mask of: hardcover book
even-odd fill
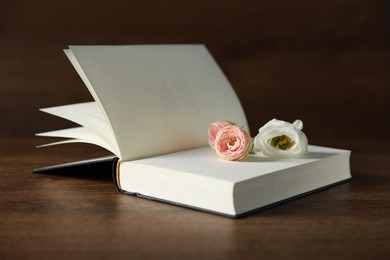
[[[37,134],[41,136],[66,138],[64,140],[44,146],[76,142],[90,143],[103,147],[112,153],[113,157],[92,160],[52,167],[38,169],[34,172],[43,172],[58,168],[94,165],[112,170],[114,180],[120,192],[179,205],[232,217],[243,216],[259,210],[345,181],[351,178],[349,167],[350,151],[309,145],[309,152],[303,157],[296,159],[271,159],[250,155],[246,161],[240,162],[225,161],[217,157],[208,145],[207,129],[212,122],[223,119],[234,121],[238,125],[249,131],[245,114],[238,98],[229,82],[204,45],[132,45],[128,46],[70,46],[65,53],[87,87],[95,101],[91,102],[46,108],[41,111],[75,122],[79,127],[53,131]]]

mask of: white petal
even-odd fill
[[[304,133],[300,131],[303,127],[303,124],[301,120],[296,120],[293,124],[280,120],[274,119],[271,120],[259,129],[259,134],[254,138],[253,151],[256,153],[261,153],[267,157],[276,158],[296,158],[304,155],[307,151],[308,140]],[[290,149],[286,150],[282,150],[274,147],[270,144],[270,140],[275,137],[285,135],[292,139],[295,143]]]
[[[292,125],[299,130],[302,130],[303,128],[303,122],[300,120],[295,120]]]

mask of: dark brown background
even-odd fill
[[[234,258],[255,256],[266,258],[327,258],[385,259],[390,257],[390,151],[389,117],[390,109],[389,1],[352,0],[306,1],[240,1],[236,0],[202,1],[36,1],[0,0],[0,258],[35,257],[85,258],[90,257],[175,257]],[[275,117],[286,120],[302,119],[310,143],[352,149],[351,168],[354,178],[352,182],[268,210],[244,219],[234,220],[118,194],[107,176],[91,177],[88,173],[65,176],[31,175],[30,170],[36,167],[98,156],[106,152],[90,146],[73,145],[35,150],[35,146],[48,140],[32,136],[37,132],[67,127],[72,124],[39,113],[37,108],[91,100],[90,95],[61,50],[69,45],[84,44],[139,44],[144,43],[205,43],[229,78],[244,106],[253,135],[262,124]]]

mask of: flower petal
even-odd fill
[[[292,125],[299,130],[302,130],[303,128],[303,122],[300,120],[295,120]]]
[[[209,126],[208,133],[208,142],[211,148],[214,149],[215,145],[215,140],[216,136],[220,129],[221,129],[226,126],[232,125],[236,125],[233,122],[224,120],[219,120],[217,121],[216,121]]]
[[[281,120],[273,119],[267,123],[259,129],[259,134],[255,137],[253,151],[258,154],[260,153],[266,157],[277,158],[296,158],[301,156],[307,153],[307,149],[308,141],[306,135],[301,131],[303,124],[301,120],[297,120],[292,124]]]
[[[249,153],[251,146],[251,139],[248,133],[244,130],[237,126],[233,125],[229,125],[221,129],[217,134],[215,140],[215,145],[214,149],[219,156],[226,160],[237,161],[245,159]]]

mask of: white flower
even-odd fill
[[[297,120],[293,122],[293,124],[284,121],[273,119],[267,123],[259,129],[259,134],[255,137],[254,142],[253,151],[256,153],[262,153],[264,156],[272,158],[296,158],[301,156],[307,153],[308,147],[308,141],[306,135],[302,132],[303,124],[301,120]]]

